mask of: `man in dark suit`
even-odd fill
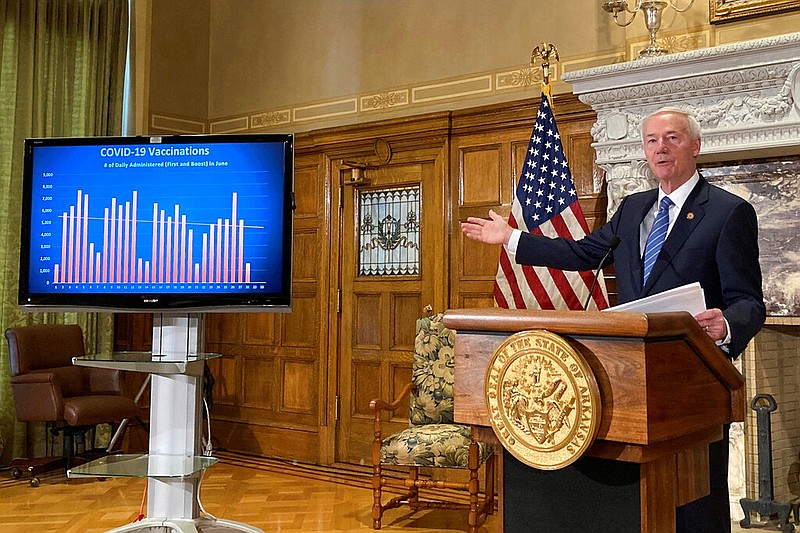
[[[626,197],[608,223],[580,240],[556,239],[524,233],[510,227],[502,217],[490,210],[490,220],[470,218],[461,225],[465,236],[484,242],[505,245],[518,263],[569,270],[593,270],[607,253],[616,237],[620,242],[606,263],[615,263],[619,304],[698,281],[704,289],[707,310],[695,316],[698,323],[730,358],[738,356],[764,323],[765,316],[758,251],[756,214],[751,205],[742,199],[710,184],[698,174],[695,161],[701,147],[700,126],[691,115],[676,109],[662,109],[646,117],[641,128],[646,160],[659,182],[659,188]],[[731,527],[727,482],[728,443],[726,426],[724,439],[710,446],[711,494],[679,508],[677,514],[677,532],[682,533],[728,533]],[[648,240],[655,225],[654,234],[667,232],[662,246],[653,252]],[[664,217],[657,215],[663,203]]]

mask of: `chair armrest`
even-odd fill
[[[15,376],[11,378],[11,384],[14,397],[17,419],[21,421],[60,421],[63,417],[63,400],[58,377],[55,373],[47,372],[38,372]]]
[[[374,435],[379,448],[380,444],[379,444],[382,431],[382,419],[381,412],[388,411],[393,412],[399,408],[403,400],[408,396],[414,387],[414,383],[409,383],[402,389],[397,397],[390,404],[380,399],[373,399],[370,403],[370,408],[374,413]]]
[[[371,400],[369,405],[371,410],[379,417],[381,411],[389,411],[393,412],[399,408],[401,403],[410,393],[414,387],[413,383],[408,383],[401,391],[397,398],[395,398],[390,404],[381,399],[375,399]]]
[[[413,383],[408,383],[400,392],[398,396],[390,404],[380,399],[373,399],[370,403],[370,409],[374,412],[372,458],[374,468],[380,468],[380,455],[382,436],[382,418],[381,413],[385,411],[393,412],[399,408],[403,400],[408,396],[414,387]]]

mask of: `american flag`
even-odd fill
[[[543,93],[522,171],[512,205],[512,211],[508,221],[511,226],[536,235],[580,239],[588,233],[588,227],[580,206],[549,100]],[[495,299],[498,307],[516,309],[540,309],[579,310],[583,308],[595,275],[593,271],[570,272],[544,267],[535,267],[517,264],[502,248],[494,290]],[[602,309],[608,306],[605,285],[601,277],[593,293],[589,309]]]

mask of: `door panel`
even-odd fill
[[[341,311],[339,335],[339,377],[340,417],[337,429],[336,448],[338,461],[370,464],[373,433],[373,416],[368,405],[373,398],[391,401],[410,380],[413,355],[416,319],[424,314],[424,305],[442,306],[444,301],[444,287],[447,270],[443,243],[445,234],[444,228],[442,148],[434,152],[429,150],[408,152],[385,167],[362,171],[369,183],[356,187],[342,186],[342,233],[340,253],[341,281]],[[388,431],[397,431],[408,425],[408,402],[383,427]],[[395,202],[407,201],[406,207],[400,209]]]

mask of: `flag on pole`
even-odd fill
[[[547,86],[543,86],[541,101],[513,202],[509,223],[512,227],[537,235],[568,238],[578,240],[588,233],[588,227],[581,209],[553,114]],[[517,264],[502,248],[494,289],[497,307],[515,309],[537,309],[582,310],[594,278],[594,271],[570,272],[556,269]],[[593,293],[588,309],[601,309],[609,307],[605,284],[601,275]]]

